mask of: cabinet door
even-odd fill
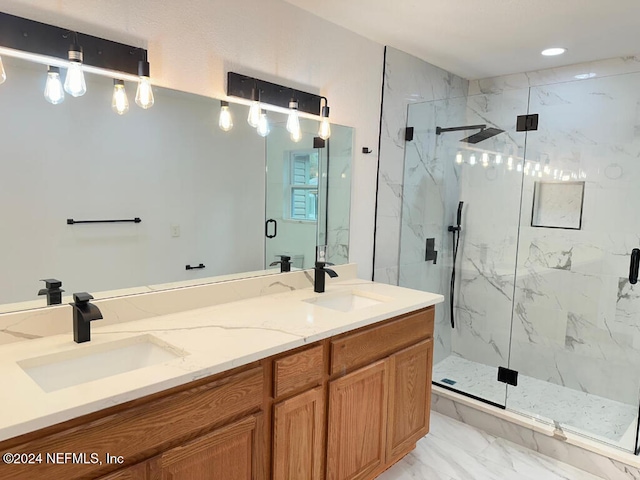
[[[389,398],[387,443],[386,456],[388,462],[396,457],[404,455],[421,438],[428,433],[429,425],[433,340],[429,339],[392,355],[389,359]]]
[[[324,451],[324,420],[325,412],[324,391],[321,386],[275,405],[274,410],[273,478],[279,480],[320,480],[322,476],[322,470]]]
[[[136,465],[119,470],[106,476],[100,477],[99,480],[147,480],[147,470],[148,462],[143,462]]]
[[[228,426],[221,428],[179,447],[170,450],[160,455],[157,466],[162,480],[210,480],[214,479],[235,480],[252,480],[254,471],[255,433],[257,426],[257,416],[253,416]]]
[[[367,478],[383,464],[386,434],[387,412],[387,397],[388,369],[387,360],[382,360],[355,371],[330,383],[329,392],[327,474],[327,480],[353,480]]]

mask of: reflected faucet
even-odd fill
[[[314,270],[314,292],[319,293],[323,293],[325,290],[325,273],[329,275],[332,278],[338,277],[338,275],[334,270],[326,268],[326,265],[334,265],[327,262],[316,262]]]
[[[281,266],[280,273],[286,272],[290,272],[291,270],[291,257],[286,255],[280,255],[278,256],[282,259],[280,261],[276,261],[271,263],[270,266],[274,266],[280,264]]]
[[[61,289],[62,283],[60,280],[54,279],[42,279],[45,283],[45,288],[39,290],[38,295],[46,295],[47,301],[47,305],[57,305],[62,303],[62,293],[65,291]]]
[[[90,322],[94,320],[98,320],[103,318],[102,314],[97,306],[88,302],[95,297],[86,292],[82,292],[73,294],[74,303],[69,304],[73,307],[73,321],[74,341],[77,343],[82,343],[90,341]]]

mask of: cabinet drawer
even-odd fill
[[[288,393],[308,387],[313,387],[321,382],[323,373],[323,348],[321,344],[303,351],[279,359],[274,361],[274,397],[279,397]]]
[[[16,453],[29,452],[96,452],[102,460],[107,454],[124,456],[125,464],[118,467],[126,467],[168,448],[172,447],[215,425],[219,425],[246,412],[255,411],[262,405],[264,378],[262,366],[146,403],[70,429],[13,447],[11,451]],[[114,465],[66,464],[43,464],[37,465],[0,465],[0,476],[3,480],[18,479],[29,479],[62,478],[69,480],[80,478],[92,478],[115,470],[118,466]]]
[[[434,308],[429,308],[403,316],[379,326],[375,326],[364,329],[359,332],[340,337],[331,341],[331,374],[343,373],[349,370],[372,362],[376,360],[387,356],[401,349],[433,336]]]

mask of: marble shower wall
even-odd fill
[[[407,122],[407,106],[414,103],[458,97],[462,97],[467,94],[469,82],[464,79],[391,47],[386,46],[380,142],[375,245],[374,276],[375,281],[398,285],[400,242],[401,216],[402,207],[405,149],[404,133]]]
[[[632,248],[640,248],[640,212],[636,202],[640,175],[640,74],[636,73],[531,88],[531,112],[540,114],[539,130],[528,134],[526,159],[550,164],[549,173],[538,180],[552,179],[553,171],[562,170],[565,178],[585,181],[581,231],[531,227],[531,207],[533,200],[534,178],[525,176],[513,329],[512,366],[523,374],[633,405],[638,403],[640,384],[640,288],[628,283],[629,259]]]

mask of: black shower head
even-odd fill
[[[465,138],[459,141],[472,144],[476,144],[494,136],[504,132],[504,130],[499,129],[493,127],[484,129],[477,133]]]

